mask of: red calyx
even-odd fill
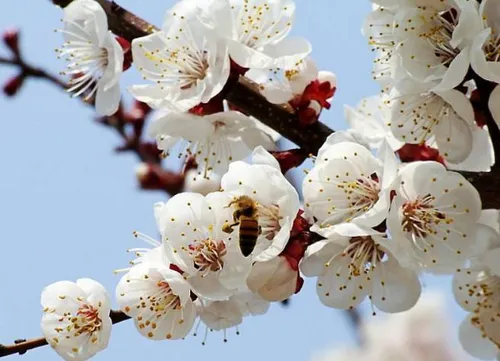
[[[5,30],[2,35],[2,38],[5,45],[11,50],[14,55],[18,58],[20,54],[19,47],[19,33],[20,35],[19,29],[15,28],[12,28]]]
[[[444,158],[440,155],[438,150],[429,146],[425,144],[406,144],[398,150],[396,152],[402,162],[425,161],[435,161],[445,165]]]
[[[117,41],[123,49],[124,57],[123,67],[123,71],[125,71],[129,69],[133,61],[130,42],[123,38],[119,36],[115,37]]]
[[[322,109],[324,108],[329,109],[331,105],[328,100],[333,97],[337,87],[333,87],[329,81],[320,82],[319,80],[314,80],[307,86],[302,94],[293,98],[289,103],[296,112],[301,126],[305,127],[317,122]]]
[[[236,77],[237,77],[240,75],[245,75],[245,73],[250,69],[241,66],[231,59],[230,60],[230,75]]]
[[[25,75],[21,73],[21,74],[18,75],[13,77],[6,82],[3,87],[3,91],[5,95],[11,97],[17,94],[21,88],[23,84],[25,79]]]
[[[283,151],[271,151],[270,153],[275,157],[278,162],[280,166],[281,172],[284,174],[291,169],[299,166],[308,158],[308,153],[301,149],[294,149]]]
[[[303,101],[309,101],[314,100],[318,102],[323,108],[330,109],[331,105],[327,100],[334,96],[337,87],[332,87],[330,82],[326,81],[327,82],[320,82],[319,80],[315,80],[309,84],[304,91],[302,97]]]
[[[299,119],[299,123],[302,127],[306,127],[313,124],[318,121],[319,115],[314,109],[307,107],[303,108],[299,108],[296,113]]]
[[[219,94],[211,99],[208,103],[201,103],[195,106],[188,111],[191,113],[200,116],[202,116],[209,115],[225,111],[224,110],[223,97]]]

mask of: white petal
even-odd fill
[[[480,275],[484,273],[484,269],[469,269],[466,268],[457,270],[453,278],[452,284],[453,288],[452,288],[455,299],[460,306],[467,311],[472,312],[477,308],[477,305],[480,301],[481,295],[476,291],[478,286],[476,285],[477,279],[478,281]]]
[[[491,360],[495,358],[498,352],[497,347],[493,343],[483,336],[481,330],[472,324],[472,320],[473,316],[469,315],[466,319],[464,319],[459,327],[459,339],[461,343],[463,348],[471,355],[480,359],[485,360]]]
[[[104,84],[99,84],[97,90],[95,104],[97,114],[102,115],[107,115],[109,116],[113,114],[118,110],[120,102],[121,94],[120,85],[118,83],[110,87],[108,90],[104,90]]]
[[[405,311],[413,307],[417,302],[421,293],[421,285],[417,275],[411,270],[402,268],[390,255],[388,261],[378,265],[373,274],[373,286],[371,292],[371,301],[381,311],[393,313]]]
[[[101,309],[104,314],[108,313],[110,308],[110,300],[107,292],[103,285],[91,279],[86,278],[82,279],[77,279],[76,284],[87,294],[86,300],[92,305]]]
[[[480,76],[485,79],[496,83],[500,83],[500,64],[496,62],[488,61],[484,52],[483,48],[486,42],[490,38],[491,34],[491,27],[484,30],[475,38],[471,47],[471,65],[475,72]]]
[[[278,162],[274,156],[273,156],[261,146],[257,146],[254,150],[252,154],[252,163],[255,164],[264,164],[272,167],[279,171],[280,171],[280,166]]]

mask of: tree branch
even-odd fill
[[[38,338],[26,340],[17,340],[11,345],[0,345],[0,357],[3,357],[15,354],[19,354],[21,355],[32,349],[48,345],[48,343],[45,338],[41,337],[42,338]],[[116,324],[131,318],[123,313],[124,312],[111,310],[110,315],[113,324]]]
[[[27,76],[37,78],[44,79],[59,87],[63,89],[67,89],[67,84],[61,80],[57,77],[38,67],[35,67],[28,64],[20,57],[18,58],[10,58],[0,57],[0,64],[16,66]]]
[[[103,8],[107,15],[109,28],[117,35],[124,38],[130,42],[134,39],[140,37],[150,34],[154,31],[159,30],[155,26],[147,22],[141,18],[135,15],[123,8],[113,1],[105,0],[96,0]],[[74,0],[52,0],[53,3],[64,8]]]

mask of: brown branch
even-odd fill
[[[232,104],[246,113],[258,119],[284,136],[311,154],[316,154],[319,149],[329,135],[335,132],[320,121],[306,127],[300,127],[297,115],[289,111],[283,106],[272,104],[253,87],[252,83],[240,75],[239,79],[230,82],[226,87],[225,99]]]
[[[0,357],[3,357],[15,354],[19,354],[21,355],[32,349],[48,345],[48,343],[45,338],[41,337],[33,339],[25,340],[17,340],[11,345],[0,345]],[[110,315],[113,324],[116,324],[131,318],[123,313],[124,312],[111,310]]]
[[[21,57],[17,58],[10,58],[0,57],[0,64],[15,66],[19,68],[23,74],[24,73],[27,77],[32,77],[37,78],[44,79],[63,89],[67,89],[67,84],[61,80],[57,77],[38,67],[35,67],[28,64]]]
[[[108,26],[115,34],[120,36],[131,42],[133,39],[147,35],[158,29],[153,25],[147,22],[141,18],[133,14],[120,6],[113,1],[103,0],[96,0],[104,9],[108,18]],[[53,3],[61,7],[65,7],[70,4],[73,0],[52,0]]]

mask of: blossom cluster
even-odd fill
[[[483,210],[479,193],[458,170],[489,171],[495,160],[488,127],[475,113],[472,102],[483,81],[494,85],[489,100],[489,111],[500,124],[500,92],[498,19],[494,1],[458,0],[373,0],[374,7],[362,29],[376,55],[373,76],[383,89],[379,95],[363,99],[356,108],[345,107],[346,119],[352,129],[332,134],[321,147],[302,183],[303,202],[282,173],[287,170],[272,154],[280,135],[225,100],[227,87],[245,77],[269,103],[280,104],[297,116],[297,129],[316,123],[323,109],[329,109],[337,86],[334,74],[318,70],[310,55],[312,46],[304,39],[289,36],[296,8],[293,0],[182,0],[168,10],[162,28],[129,42],[110,33],[104,10],[94,0],[75,0],[65,8],[63,34],[66,41],[57,54],[68,59],[66,74],[71,76],[69,92],[93,101],[99,115],[112,115],[120,108],[120,75],[133,64],[146,82],[128,89],[132,96],[156,111],[148,131],[165,157],[173,152],[194,167],[189,178],[204,182],[153,206],[160,240],[134,232],[151,247],[131,249],[136,256],[116,287],[116,300],[121,311],[133,319],[138,332],[151,340],[182,339],[199,326],[223,332],[241,324],[245,316],[264,314],[271,303],[285,300],[302,289],[302,276],[315,278],[318,297],[323,305],[339,309],[352,309],[368,298],[373,310],[394,313],[410,310],[421,297],[421,276],[426,273],[455,275],[453,286],[457,302],[470,313],[458,332],[465,350],[478,357],[490,359],[498,354],[500,341],[498,322],[500,293],[500,269],[496,261],[500,251],[500,211]],[[110,300],[104,288],[95,281],[83,278],[75,283],[64,281],[50,285],[42,293],[42,329],[49,344],[65,359],[85,360],[107,347],[111,331]]]

